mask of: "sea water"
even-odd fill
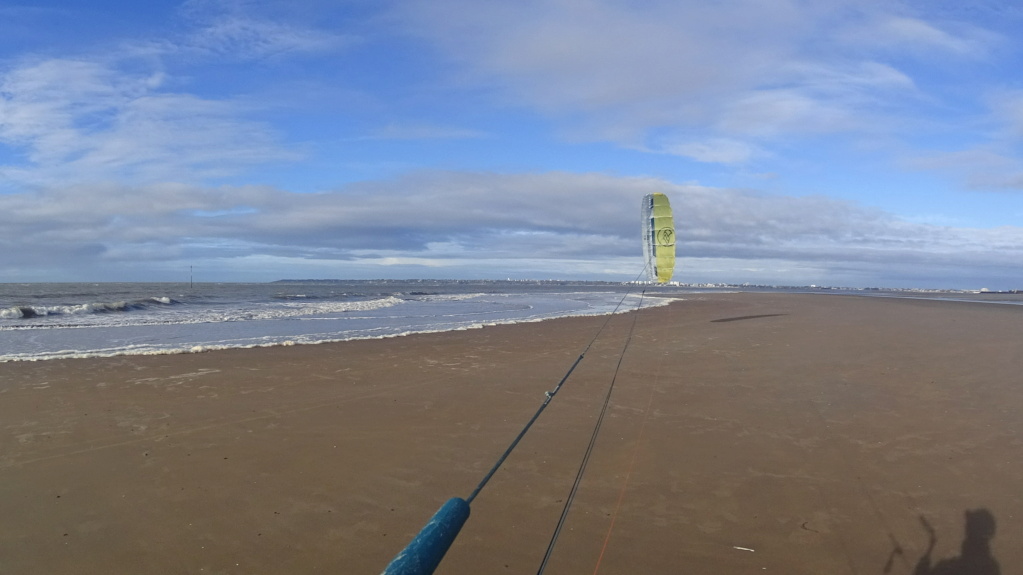
[[[294,281],[251,284],[73,283],[0,284],[0,362],[82,357],[184,353],[218,349],[318,343],[356,339],[392,337],[416,333],[469,329],[498,324],[536,321],[565,316],[605,314],[668,303],[667,299],[642,295],[643,288],[615,283],[452,281],[409,281]],[[647,288],[652,292],[673,291]]]

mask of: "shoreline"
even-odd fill
[[[107,358],[137,356],[173,355],[237,349],[251,349],[284,346],[329,344],[363,340],[385,339],[425,334],[472,330],[501,325],[542,322],[552,319],[575,317],[604,316],[614,313],[625,313],[634,309],[602,310],[598,307],[556,312],[537,311],[538,315],[522,317],[500,317],[479,321],[457,320],[439,327],[428,321],[418,325],[404,325],[405,331],[391,331],[393,326],[379,325],[357,328],[345,326],[343,322],[351,318],[342,316],[326,318],[340,322],[335,331],[300,333],[282,335],[271,330],[266,332],[255,331],[244,336],[241,343],[226,343],[222,340],[189,342],[175,347],[166,347],[174,344],[157,339],[155,344],[143,337],[144,343],[123,344],[119,347],[89,349],[65,349],[27,353],[13,353],[6,356],[0,355],[0,363],[47,361],[67,359]],[[228,321],[184,321],[150,324],[133,324],[50,328],[29,326],[0,329],[0,336],[10,337],[11,333],[32,333],[37,328],[45,335],[52,329],[94,330],[104,332],[103,336],[112,342],[121,340],[120,330],[133,330],[171,328],[176,330],[170,337],[179,338],[181,328],[188,326],[202,326],[211,325],[219,331],[233,324],[243,325],[256,320]],[[659,307],[683,296],[679,294],[647,296],[655,302],[646,303],[645,308]],[[629,297],[639,297],[639,294],[627,292],[622,294],[618,307]],[[389,308],[374,301],[377,307]],[[482,294],[468,294],[475,298]],[[87,340],[81,340],[79,344],[84,345]],[[377,335],[373,332],[384,332]]]
[[[636,329],[623,359],[607,419],[550,566],[563,573],[622,572],[739,573],[753,571],[796,573],[878,573],[891,558],[890,573],[911,573],[928,546],[921,516],[936,530],[935,560],[958,555],[967,510],[986,509],[998,523],[990,552],[1008,574],[1023,562],[1016,535],[1023,531],[1023,439],[1020,344],[1023,340],[1023,308],[922,299],[739,293],[689,295],[685,300],[631,314],[573,317],[375,340],[183,354],[3,363],[0,375],[0,571],[24,573],[317,572],[379,572],[448,497],[467,496],[606,320],[608,326],[535,426],[473,504],[471,516],[437,573],[521,572],[538,566],[633,323]]]

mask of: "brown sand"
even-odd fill
[[[927,549],[926,519],[937,534],[932,560],[960,556],[966,510],[986,509],[998,524],[990,551],[1004,573],[1023,573],[1023,307],[841,296],[725,294],[695,296],[667,307],[615,317],[541,419],[472,506],[472,515],[438,573],[535,573],[566,498],[633,319],[638,320],[593,457],[547,573],[619,573],[666,573],[909,574]],[[271,573],[378,573],[446,498],[468,494],[592,338],[604,318],[569,319],[376,341],[165,356],[0,364],[0,573],[44,574]],[[985,559],[982,545],[965,556]]]

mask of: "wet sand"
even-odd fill
[[[618,373],[608,415],[546,573],[662,573],[909,574],[928,550],[927,521],[936,536],[931,561],[961,556],[967,510],[987,510],[998,528],[985,552],[986,535],[974,520],[965,559],[998,561],[1003,575],[1023,570],[1023,307],[829,295],[717,294],[694,296],[666,307],[614,317],[542,417],[472,506],[472,515],[437,573],[534,573],[544,555],[634,320],[636,328]],[[466,497],[595,334],[605,318],[569,319],[373,341],[176,355],[0,364],[0,573],[378,573],[448,497]],[[962,573],[992,575],[989,567]]]

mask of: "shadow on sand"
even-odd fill
[[[772,314],[767,314],[751,315],[718,319],[712,320],[711,319],[711,323],[720,323],[746,320],[764,318],[776,317],[788,315],[783,313],[774,313]]]
[[[940,560],[934,564],[931,556],[937,541],[936,531],[924,517],[920,515],[920,521],[929,538],[927,550],[917,563],[912,575],[1000,575],[1000,568],[997,561],[991,553],[990,540],[995,536],[996,522],[992,513],[987,509],[965,510],[965,533],[959,556]]]

